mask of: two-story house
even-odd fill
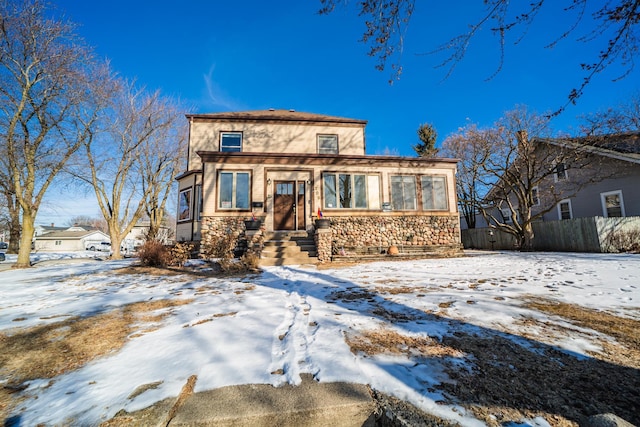
[[[331,255],[357,248],[384,248],[394,245],[460,250],[460,231],[455,188],[456,159],[449,159],[366,155],[365,138],[366,121],[286,110],[272,110],[186,115],[189,122],[188,169],[178,177],[179,189],[176,241],[204,241],[229,233],[243,234],[244,220],[253,218],[261,219],[264,232],[300,230],[315,233],[315,220],[320,216],[331,221],[331,229],[324,239],[329,241],[331,254],[318,254],[320,260],[328,261]]]

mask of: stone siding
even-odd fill
[[[235,217],[204,217],[202,220],[202,227],[201,254],[210,253],[210,249],[218,241],[229,236],[235,241],[234,255],[241,255],[248,250],[259,257],[264,243],[264,233],[262,229],[258,230],[245,230],[244,219]]]
[[[332,242],[332,254],[339,254],[342,249],[352,250],[356,248],[375,247],[386,248],[393,245],[400,246],[447,246],[452,247],[461,246],[461,241],[459,217],[455,216],[425,216],[381,217],[341,217],[331,218]]]

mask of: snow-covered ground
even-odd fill
[[[640,318],[640,255],[474,252],[462,258],[365,263],[344,268],[316,269],[312,267],[267,267],[259,274],[230,278],[207,278],[184,274],[175,276],[115,275],[112,271],[135,261],[50,262],[28,270],[0,272],[0,331],[60,321],[60,316],[86,316],[135,302],[162,299],[194,299],[189,304],[170,307],[171,313],[158,329],[131,338],[120,351],[96,360],[79,369],[50,380],[32,381],[23,393],[30,397],[16,408],[24,425],[59,424],[71,417],[80,425],[94,425],[113,416],[119,409],[138,410],[167,397],[177,396],[189,375],[198,375],[195,392],[236,384],[261,383],[273,384],[300,383],[300,373],[311,373],[320,381],[346,381],[362,383],[410,402],[434,414],[468,425],[482,424],[460,408],[435,403],[442,397],[431,387],[446,379],[437,360],[417,362],[407,355],[353,355],[345,339],[372,330],[390,330],[406,336],[438,338],[454,332],[446,319],[456,319],[455,327],[477,332],[503,330],[515,339],[523,318],[547,319],[548,315],[523,307],[523,299],[536,296],[608,311],[626,317]],[[600,348],[586,336],[570,339],[557,338],[553,345],[579,356]],[[138,386],[162,381],[160,385],[133,398],[127,398]],[[461,365],[472,362],[460,357]],[[431,312],[440,316],[420,316]],[[68,253],[58,257],[75,257]]]

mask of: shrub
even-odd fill
[[[148,240],[138,249],[138,257],[142,265],[154,267],[166,267],[170,261],[171,255],[167,249],[162,243],[155,240]]]
[[[633,229],[625,231],[615,231],[609,234],[605,240],[608,251],[615,252],[640,253],[640,229]]]
[[[259,259],[257,255],[251,252],[247,252],[239,259],[227,258],[223,258],[219,259],[218,264],[220,266],[220,270],[225,273],[232,273],[236,274],[239,273],[256,272],[258,269],[258,261]]]

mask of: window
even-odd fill
[[[601,198],[603,210],[603,215],[606,217],[624,217],[625,215],[624,205],[621,191],[612,191],[614,192],[601,193]]]
[[[202,202],[202,185],[198,184],[195,188],[195,203],[196,203],[194,211],[195,211],[196,221],[200,221],[203,209]]]
[[[391,194],[392,210],[416,210],[416,184],[414,176],[391,176]]]
[[[220,140],[220,152],[242,152],[242,132],[222,132]]]
[[[566,180],[567,178],[567,169],[565,164],[563,163],[558,163],[555,167],[554,178],[556,182],[562,180]]]
[[[447,210],[448,206],[446,186],[446,177],[442,176],[421,176],[423,210]]]
[[[318,154],[338,154],[338,135],[318,135],[317,139],[318,141]]]
[[[572,214],[572,208],[570,199],[566,199],[561,201],[558,203],[558,216],[560,220],[571,219],[572,219],[573,215]]]
[[[220,172],[218,180],[218,198],[219,202],[218,207],[221,209],[226,209],[249,210],[250,173],[246,172]]]
[[[190,188],[185,190],[180,191],[179,195],[178,212],[178,221],[186,221],[191,219],[191,195],[192,189]]]
[[[540,205],[539,194],[538,190],[538,186],[534,186],[531,190],[532,198],[532,206],[536,206]]]
[[[55,243],[56,246],[59,246],[63,243],[59,240],[56,240]]]
[[[323,177],[324,191],[324,207],[327,209],[335,208],[346,209],[375,209],[379,208],[379,178],[377,175],[324,173]]]
[[[510,208],[501,208],[500,211],[503,221],[505,224],[509,224],[512,223],[512,212]]]

